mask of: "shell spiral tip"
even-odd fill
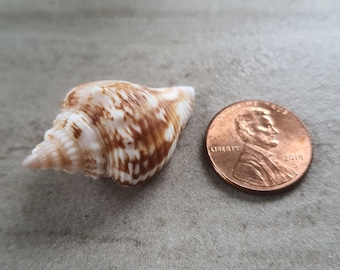
[[[34,154],[32,154],[30,155],[24,159],[23,163],[22,163],[24,167],[31,169],[40,169],[41,167],[41,163],[39,158],[38,155]]]

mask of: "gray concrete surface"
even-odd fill
[[[338,1],[230,1],[178,0],[150,1],[30,0],[24,1],[0,0],[0,185],[0,269],[340,269],[339,242],[340,107],[340,7]],[[78,174],[74,175],[52,171],[28,171],[21,167],[22,160],[43,137],[44,131],[49,128],[67,91],[80,83],[100,79],[120,79],[157,87],[181,84],[193,85],[196,89],[196,106],[191,119],[183,133],[173,157],[164,169],[147,185],[125,190],[105,178],[95,181]],[[307,126],[313,139],[314,155],[312,166],[301,184],[287,193],[264,197],[245,194],[229,186],[218,177],[210,166],[204,150],[204,132],[215,112],[231,103],[245,99],[260,99],[275,102],[296,113]]]

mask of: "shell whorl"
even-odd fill
[[[55,169],[63,169],[71,173],[80,171],[94,178],[105,177],[111,177],[122,185],[135,185],[150,178],[163,167],[172,155],[177,143],[180,133],[185,126],[190,116],[194,102],[194,89],[190,87],[176,87],[156,89],[144,87],[136,84],[120,81],[98,81],[84,84],[72,89],[64,101],[61,112],[54,122],[54,127],[45,133],[44,141],[38,145],[26,159],[23,164],[28,168]]]

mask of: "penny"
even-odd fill
[[[227,182],[233,186],[244,191],[256,193],[272,193],[284,190],[296,184],[306,172],[310,165],[312,157],[312,145],[310,136],[302,122],[291,112],[281,106],[266,101],[243,101],[231,105],[218,112],[209,125],[206,135],[206,149],[211,162],[216,172]]]

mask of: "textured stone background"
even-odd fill
[[[339,97],[340,93],[340,1],[244,1],[166,0],[162,1],[58,0],[0,0],[0,211],[0,269],[288,269],[339,269],[340,201],[339,181],[340,135]],[[67,91],[80,83],[99,79],[121,79],[156,87],[180,84],[193,85],[196,89],[196,106],[191,119],[183,133],[173,157],[161,173],[145,186],[125,190],[106,179],[95,181],[83,176],[51,171],[28,171],[21,167],[22,160],[43,137],[44,131],[49,128]],[[284,194],[264,197],[245,194],[229,186],[217,177],[207,160],[203,144],[205,129],[216,112],[227,105],[245,99],[260,99],[275,102],[296,113],[307,126],[313,139],[314,157],[310,170],[299,186]]]

